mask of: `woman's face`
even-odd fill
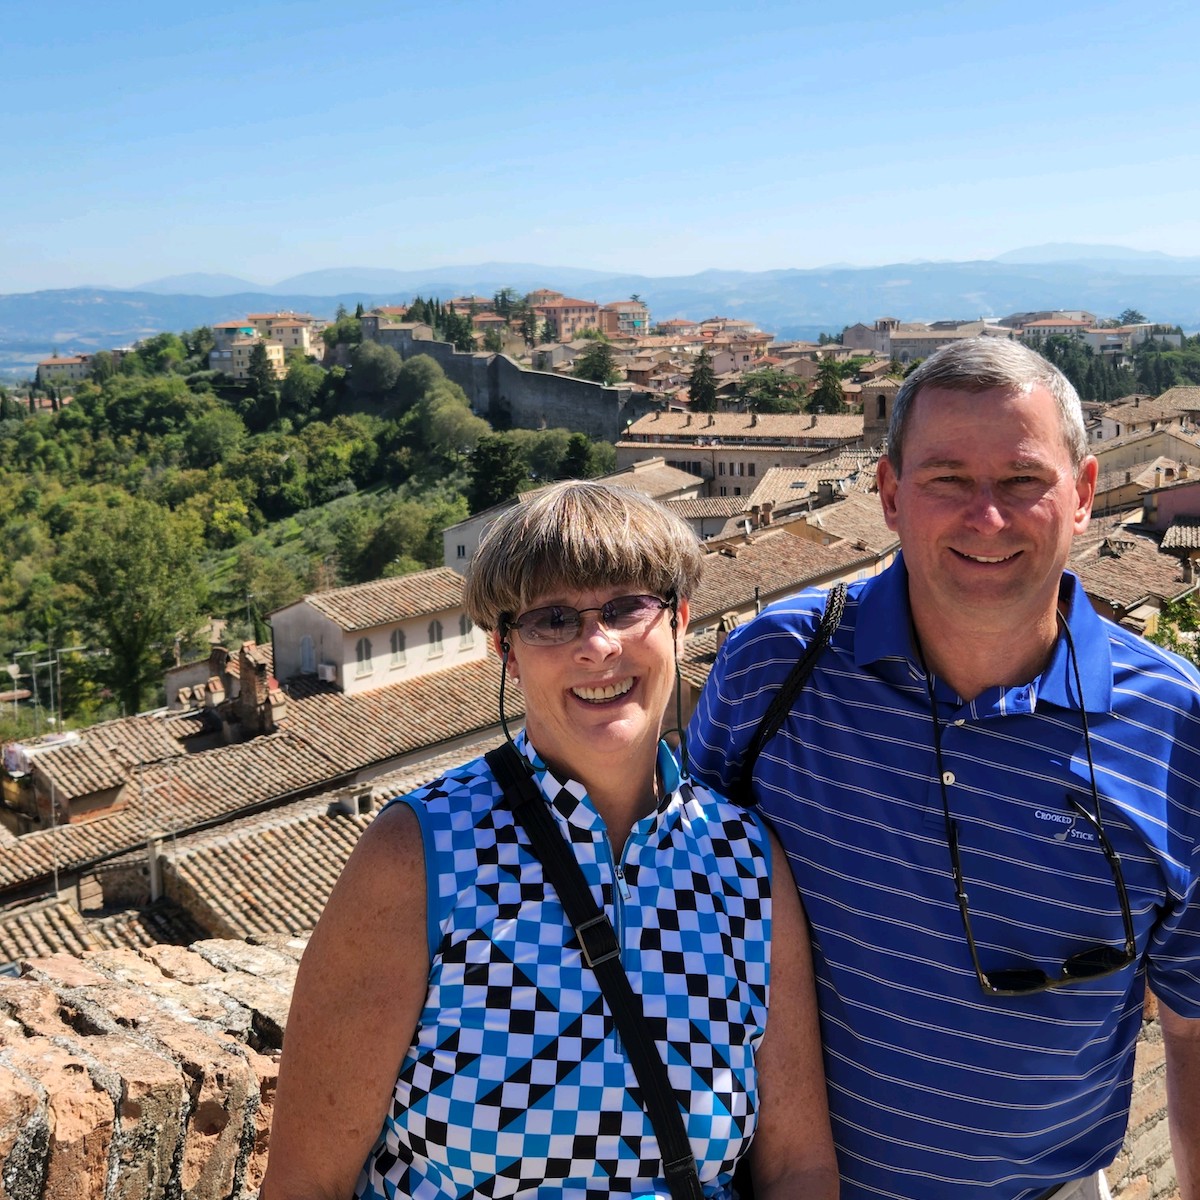
[[[645,618],[625,629],[608,628],[599,611],[582,611],[581,626],[575,639],[561,644],[526,645],[517,629],[510,630],[509,672],[524,692],[528,735],[541,756],[554,771],[578,779],[586,785],[597,770],[652,772],[664,712],[674,681],[674,638],[683,636],[687,619],[687,601],[679,601],[677,631],[672,631],[670,607],[647,612]],[[560,605],[578,610],[598,610],[610,600],[646,591],[637,585],[623,584],[583,591],[562,590],[535,597],[526,610]]]

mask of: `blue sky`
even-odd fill
[[[661,0],[635,8],[441,0],[440,4],[218,1],[195,6],[7,0],[0,46],[0,293],[91,284],[125,286],[185,271],[225,272],[266,285],[300,272],[344,265],[408,268],[489,261],[532,262],[654,274],[988,257],[1024,245],[1073,240],[1200,256],[1200,113],[1195,86],[1200,7],[1187,0],[1152,5],[938,3],[825,5],[760,0],[754,6]]]

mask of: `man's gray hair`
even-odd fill
[[[1074,387],[1062,372],[1039,354],[1013,339],[985,336],[955,342],[936,351],[905,379],[894,401],[888,435],[888,456],[897,475],[902,471],[903,441],[915,401],[922,391],[931,388],[973,393],[999,388],[1022,392],[1040,384],[1052,395],[1058,408],[1064,441],[1074,466],[1077,470],[1089,449],[1079,396]]]

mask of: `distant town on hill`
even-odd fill
[[[408,302],[415,295],[489,295],[506,286],[523,293],[542,286],[594,299],[638,294],[660,318],[700,319],[718,313],[751,321],[781,337],[814,338],[857,322],[887,316],[918,320],[975,319],[1022,311],[1083,308],[1113,317],[1130,306],[1191,333],[1200,328],[1200,260],[1110,246],[1055,244],[1016,249],[991,260],[967,262],[913,262],[871,267],[836,266],[756,272],[713,270],[677,277],[611,274],[571,267],[498,262],[408,270],[354,268],[311,271],[266,286],[228,275],[191,274],[149,281],[135,289],[91,287],[0,295],[0,375],[25,372],[51,349],[74,354],[134,342],[151,334],[213,324],[253,310],[289,309],[331,316],[339,303],[350,309]]]

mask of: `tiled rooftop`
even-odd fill
[[[273,802],[326,785],[353,772],[480,732],[496,723],[499,661],[490,655],[486,658],[350,697],[330,688],[311,689],[290,698],[285,729],[244,742],[162,760],[126,773],[126,808],[88,821],[35,831],[0,849],[0,890],[13,889],[51,874],[142,844],[151,833],[186,829],[253,805]],[[37,769],[53,775],[62,796],[71,792],[71,774],[58,772],[57,762],[64,749],[38,756]],[[162,732],[155,727],[175,718],[155,715],[133,719],[144,724],[150,743]],[[506,702],[510,718],[524,714],[520,692],[510,692]],[[126,725],[122,744],[128,745],[133,736]]]
[[[624,436],[624,440],[652,441],[661,438],[679,439],[716,438],[742,442],[760,439],[766,440],[798,442],[815,439],[852,440],[862,435],[863,419],[861,414],[836,415],[772,414],[720,413],[684,413],[667,411],[642,417],[631,425]]]
[[[1193,550],[1200,549],[1200,517],[1177,517],[1164,534],[1161,543],[1161,550]]]
[[[293,935],[312,929],[357,839],[387,800],[410,791],[501,743],[497,735],[356,786],[344,788],[263,814],[240,819],[172,846],[164,845],[164,876],[169,887],[196,898],[210,912],[215,933],[231,938],[273,932]],[[333,813],[333,802],[344,797],[352,801],[369,792],[368,812]]]
[[[885,520],[878,495],[859,492],[847,496],[841,500],[814,510],[806,519],[808,525],[815,525],[856,545],[881,553],[899,544],[897,535],[889,529]]]
[[[13,963],[25,958],[61,952],[77,954],[88,950],[168,944],[186,945],[208,934],[181,907],[170,901],[162,900],[146,907],[100,916],[82,914],[67,902],[57,900],[0,913],[0,964]]]
[[[331,619],[346,631],[364,629],[447,610],[462,604],[463,576],[448,568],[440,567],[407,575],[306,595],[302,601]]]
[[[858,550],[846,541],[824,546],[781,529],[755,532],[749,542],[730,547],[731,553],[720,551],[706,555],[701,584],[691,599],[692,622],[711,621],[728,610],[745,606],[753,601],[756,587],[764,600],[798,591],[836,573],[849,571],[859,564],[866,566],[875,562],[875,555]]]
[[[1182,565],[1178,557],[1161,552],[1153,539],[1126,529],[1106,526],[1090,537],[1080,539],[1068,565],[1080,578],[1089,595],[1106,602],[1114,608],[1127,610],[1147,597],[1174,599],[1189,587],[1184,581]]]

